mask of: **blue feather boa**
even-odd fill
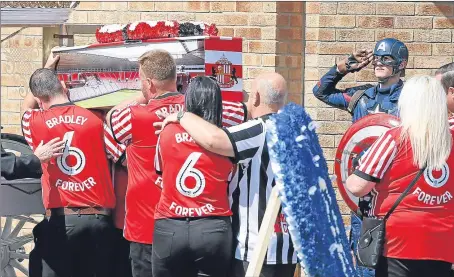
[[[301,106],[290,103],[267,121],[267,140],[273,171],[276,177],[276,184],[279,188],[282,205],[289,226],[289,230],[300,262],[307,276],[329,277],[356,276],[351,254],[344,226],[332,184],[328,174],[328,168],[315,131],[315,124]]]

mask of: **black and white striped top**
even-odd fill
[[[240,260],[247,261],[251,260],[258,237],[259,228],[263,219],[268,201],[272,188],[275,184],[274,175],[272,171],[271,166],[268,149],[266,143],[266,126],[264,122],[269,116],[264,116],[258,119],[255,119],[239,125],[225,129],[234,148],[235,155],[235,159],[239,164],[235,172],[229,185],[229,196],[233,214],[232,225],[237,244],[235,252],[235,258]],[[282,213],[280,211],[274,227],[274,230],[265,260],[266,264],[293,264],[297,263],[296,253],[293,246],[288,230],[288,226]]]

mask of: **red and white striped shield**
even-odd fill
[[[347,178],[353,171],[353,160],[359,158],[375,141],[383,133],[391,128],[395,127],[399,124],[399,120],[397,117],[387,114],[379,113],[381,114],[372,114],[364,117],[353,124],[351,126],[343,136],[338,146],[335,158],[334,170],[338,187],[343,199],[349,207],[349,208],[355,212],[358,210],[358,198],[353,195],[346,189],[345,184]]]

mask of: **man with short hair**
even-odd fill
[[[199,145],[210,151],[224,156],[233,157],[234,161],[241,164],[231,184],[229,191],[234,215],[232,219],[236,250],[231,272],[229,276],[236,277],[244,277],[251,258],[257,246],[258,234],[269,198],[269,192],[275,184],[275,178],[271,168],[269,153],[266,143],[266,121],[272,113],[276,113],[286,103],[287,93],[287,87],[285,79],[277,73],[264,73],[255,79],[247,104],[248,112],[253,119],[239,125],[223,129],[216,126],[191,113],[182,111],[167,117],[163,124],[179,123]],[[288,226],[281,212],[277,219],[262,271],[260,277],[293,277],[297,261],[296,254],[288,230]]]
[[[116,203],[106,154],[116,161],[121,158],[121,147],[116,144],[108,130],[97,116],[85,109],[74,105],[69,100],[64,87],[53,70],[44,68],[36,70],[32,75],[29,84],[30,90],[41,109],[29,109],[23,114],[22,127],[24,137],[33,150],[41,140],[46,142],[58,136],[66,142],[61,157],[42,164],[43,172],[42,180],[43,202],[46,212],[45,219],[34,228],[35,246],[32,256],[43,261],[30,260],[30,276],[101,276],[112,277],[111,264],[111,240],[113,229],[111,211]]]
[[[320,80],[313,89],[314,96],[326,104],[349,112],[352,116],[353,123],[365,116],[376,113],[385,113],[397,115],[398,111],[397,103],[403,86],[403,82],[400,78],[405,76],[405,69],[407,65],[408,57],[408,50],[404,43],[396,39],[390,38],[386,38],[377,42],[373,50],[363,49],[340,61],[329,70]],[[367,66],[371,61],[374,67],[374,73],[378,81],[377,85],[368,84],[350,88],[343,90],[337,89],[336,86],[343,77],[349,73],[357,72]],[[362,223],[360,218],[356,213],[352,211],[351,216],[351,224],[350,243],[354,252],[356,249]],[[368,195],[359,201],[359,213],[363,215],[367,215],[370,208],[370,202],[371,196]],[[361,267],[359,271],[362,277],[370,277],[374,276],[373,270]]]
[[[146,100],[146,104],[136,105],[136,101],[131,101],[115,106],[108,114],[106,118],[107,123],[111,128],[116,140],[126,146],[128,177],[128,185],[126,195],[125,208],[126,212],[125,216],[124,237],[130,242],[130,254],[133,277],[152,276],[152,249],[154,225],[154,217],[155,207],[160,197],[160,190],[155,184],[159,183],[160,179],[154,168],[154,159],[157,141],[157,136],[151,130],[153,123],[162,121],[168,114],[182,110],[184,103],[184,96],[177,92],[177,86],[176,81],[177,75],[175,62],[171,54],[164,50],[152,50],[143,54],[139,59],[139,74],[141,82],[142,96],[138,98],[138,102],[142,98]]]
[[[449,63],[442,66],[435,72],[435,78],[441,82],[447,96],[447,100],[448,110],[450,114],[449,122],[452,127],[454,124],[454,119],[453,115],[454,111],[454,61],[453,63]]]

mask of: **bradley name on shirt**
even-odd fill
[[[87,118],[82,116],[70,115],[61,115],[57,117],[54,117],[46,121],[46,124],[50,130],[52,128],[55,126],[63,123],[68,124],[73,124],[84,125],[84,123],[89,119]]]

